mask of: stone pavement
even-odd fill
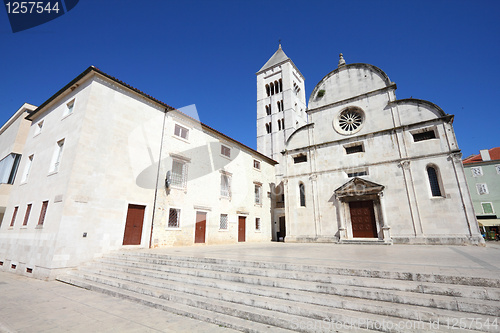
[[[47,282],[0,271],[0,332],[137,332],[236,332],[233,330],[220,327],[216,325],[177,315],[136,303],[72,286],[56,281]]]
[[[121,299],[82,289],[54,281],[47,282],[0,271],[0,332],[218,332],[234,332],[232,330],[159,310]],[[207,245],[131,251],[150,251],[175,255],[280,262],[350,268],[437,274],[445,274],[469,277],[478,277],[499,279],[500,275],[500,242],[488,242],[486,247],[467,246],[363,245],[269,243],[265,244],[245,243],[226,245]]]

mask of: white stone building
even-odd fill
[[[6,124],[1,133],[2,151],[22,154],[19,166],[20,172],[4,201],[8,201],[0,228],[0,269],[41,278],[52,278],[60,269],[69,268],[113,250],[129,247],[149,247],[170,245],[202,243],[208,244],[244,241],[267,241],[271,240],[270,191],[276,162],[215,130],[93,67],[90,67],[28,115],[27,139],[22,149],[12,148],[6,141],[13,142],[16,122]],[[35,109],[28,105],[12,118],[21,119],[24,109]]]
[[[281,162],[280,170],[277,174],[273,234],[275,239],[284,238],[288,242],[365,242],[431,244],[477,244],[483,242],[474,213],[461,162],[461,155],[452,126],[453,117],[431,102],[414,99],[396,100],[396,86],[381,69],[367,64],[346,64],[341,54],[338,68],[326,75],[315,87],[309,99],[306,117],[303,113],[303,77],[293,63],[283,52],[280,48],[257,74],[257,126],[259,151]],[[267,104],[274,108],[272,89],[270,95],[266,89],[269,82],[279,82],[279,99],[283,99],[285,113],[273,112],[265,117]],[[280,117],[284,119],[284,126],[274,127]],[[268,123],[272,123],[273,130],[269,132]]]

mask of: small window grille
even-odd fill
[[[261,223],[260,218],[256,218],[255,221],[255,229],[256,231],[260,231],[261,229]]]
[[[228,228],[228,215],[226,214],[221,214],[220,217],[220,230],[227,230]]]
[[[497,165],[495,166],[497,174],[500,174],[500,165]]]
[[[483,172],[481,167],[471,167],[471,172],[473,177],[483,176]]]
[[[175,127],[174,131],[174,135],[175,135],[182,138],[187,140],[188,139],[188,135],[189,131],[188,129],[176,124]]]
[[[186,188],[187,184],[187,163],[176,160],[173,160],[172,167],[171,178],[171,182],[172,186],[178,186],[176,187]]]
[[[293,158],[294,160],[294,164],[300,163],[307,162],[307,155],[301,155],[297,156]]]
[[[413,136],[414,142],[417,142],[432,139],[436,138],[435,132],[432,130],[428,131],[412,134]]]
[[[346,154],[350,154],[362,152],[364,151],[362,145],[354,145],[356,146],[346,147],[345,146]]]
[[[169,211],[168,228],[179,228],[180,226],[180,209],[169,208],[171,209]]]
[[[230,148],[223,145],[221,145],[221,154],[227,157],[230,157]]]
[[[479,195],[484,195],[489,193],[488,191],[487,184],[482,183],[480,184],[476,184],[477,191]]]

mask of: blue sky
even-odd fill
[[[347,63],[369,63],[382,69],[398,87],[396,94],[399,99],[412,97],[431,101],[456,118],[454,124],[459,145],[466,157],[483,149],[499,146],[499,108],[496,101],[500,96],[500,1],[479,0],[473,1],[453,0],[414,1],[366,0],[335,1],[225,0],[156,0],[146,1],[118,0],[81,0],[74,9],[57,19],[34,28],[16,33],[11,32],[5,8],[0,10],[0,123],[4,123],[24,102],[39,105],[88,67],[92,65],[174,107],[195,104],[202,122],[252,147],[256,147],[256,73],[276,50],[280,38],[284,50],[306,78],[306,94],[307,98],[321,78],[337,67],[338,55],[342,51]]]

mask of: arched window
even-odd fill
[[[278,122],[278,130],[281,130],[281,124],[280,120],[276,121]]]
[[[280,101],[277,102],[278,110],[279,111],[281,111],[281,108]]]
[[[283,90],[283,86],[282,79],[279,79],[279,91],[282,92]]]
[[[299,198],[301,208],[306,206],[305,197],[305,187],[303,183],[299,183]]]
[[[270,83],[271,95],[274,95],[275,92],[275,88],[273,83]]]
[[[266,123],[265,125],[266,129],[266,133],[270,133],[269,128],[269,124]]]
[[[270,88],[268,84],[267,83],[265,87],[266,87],[267,96],[269,97],[270,95]]]
[[[270,121],[269,126],[269,133],[273,132],[272,131],[272,124]]]
[[[284,119],[281,119],[281,128],[284,129],[285,129]]]
[[[266,114],[269,115],[270,114],[269,110],[269,106],[267,105],[265,106],[266,112]]]
[[[279,91],[279,85],[278,81],[276,81],[274,82],[275,88],[275,93],[278,93]]]
[[[427,168],[427,172],[430,186],[432,195],[434,197],[438,197],[442,196],[442,191],[441,191],[438,177],[438,173],[435,166],[428,166]]]

